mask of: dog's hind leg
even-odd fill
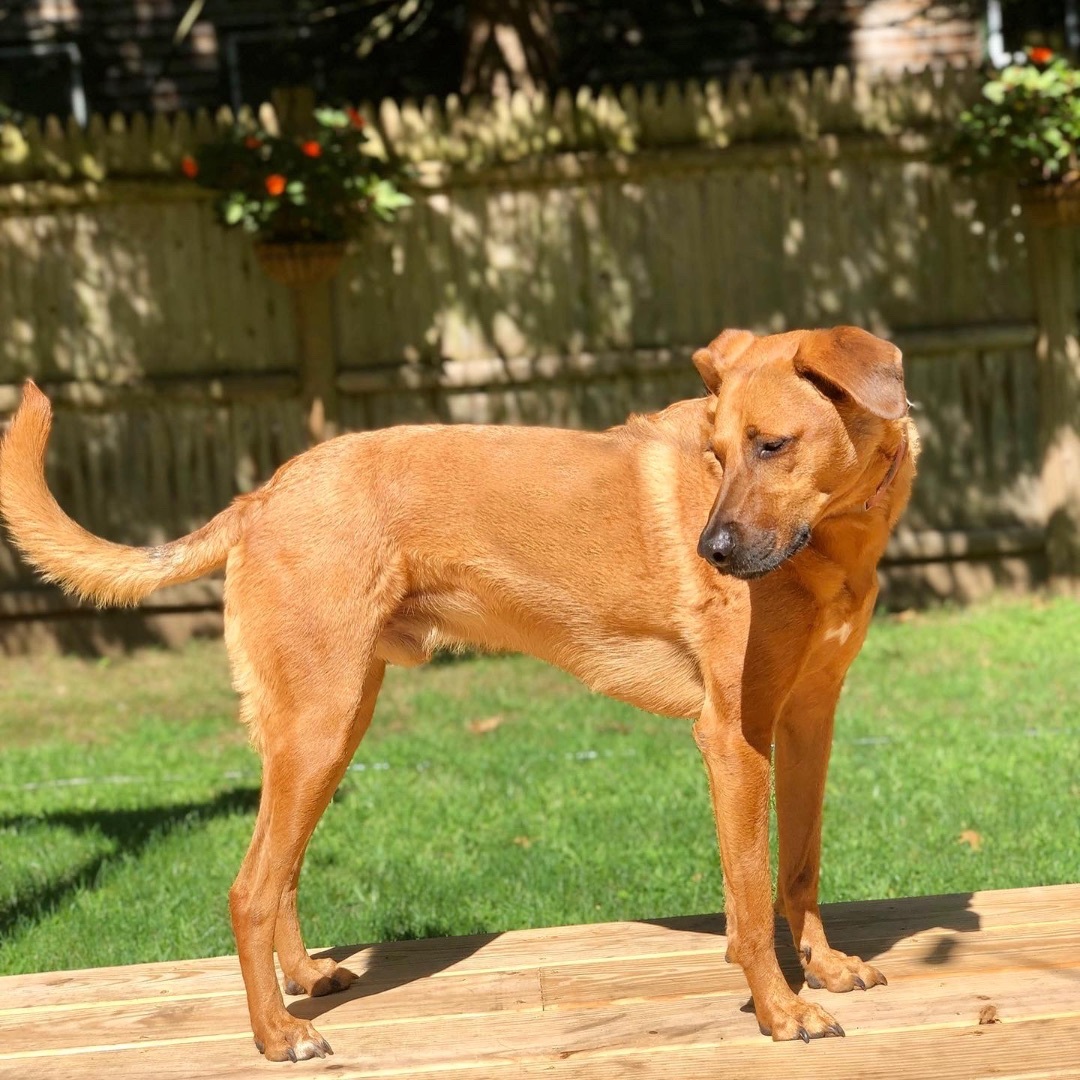
[[[779,838],[778,911],[787,918],[808,986],[843,992],[887,983],[884,975],[866,962],[832,948],[827,942],[818,904],[822,814],[826,775],[833,733],[834,715],[843,677],[835,672],[803,680],[795,687],[775,729],[775,773],[776,807]]]
[[[291,1015],[285,1007],[273,960],[276,945],[287,985],[323,994],[348,984],[352,977],[328,960],[312,960],[305,950],[297,917],[296,888],[307,845],[370,722],[386,663],[376,655],[381,629],[400,592],[400,581],[374,545],[346,568],[335,565],[337,552],[349,549],[346,537],[333,545],[282,541],[280,521],[264,521],[266,528],[245,538],[244,548],[230,556],[226,589],[226,636],[244,714],[263,760],[262,796],[251,843],[228,899],[256,1046],[271,1061],[325,1056],[330,1048],[310,1023]]]
[[[230,907],[256,1044],[269,1060],[297,1060],[324,1055],[331,1049],[310,1023],[292,1016],[285,1008],[274,970],[273,951],[276,943],[287,978],[307,989],[333,988],[335,968],[307,957],[296,918],[295,888],[307,844],[367,727],[385,666],[377,660],[356,675],[356,682],[337,664],[325,664],[325,657],[315,673],[307,667],[301,679],[290,679],[289,692],[277,692],[275,716],[270,723],[262,722],[263,790],[253,840],[230,893]],[[323,690],[306,701],[300,696],[318,685]]]
[[[285,980],[285,992],[291,995],[306,994],[320,996],[344,990],[356,979],[355,973],[341,967],[331,958],[314,958],[309,955],[304,944],[298,916],[297,903],[298,884],[304,853],[302,852],[289,885],[282,897],[279,905],[275,935],[275,948]],[[374,661],[365,680],[361,702],[356,713],[353,735],[357,746],[369,727],[385,670],[385,662]]]

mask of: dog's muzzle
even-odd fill
[[[751,580],[767,574],[795,555],[810,542],[811,535],[810,525],[800,525],[790,543],[783,548],[778,548],[775,533],[771,531],[755,531],[752,535],[733,522],[714,525],[710,522],[701,533],[697,547],[698,555],[720,572],[740,579]]]

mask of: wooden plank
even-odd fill
[[[913,1024],[912,1015],[957,1008],[960,1015],[978,995],[992,991],[1001,1011],[1011,1016],[1045,1015],[1047,1010],[1080,1011],[1080,934],[1071,930],[1052,933],[1040,930],[1021,936],[1012,930],[1002,935],[935,935],[916,944],[903,943],[880,953],[875,949],[861,949],[862,957],[882,969],[890,981],[887,988],[871,993],[876,1011],[867,1021],[894,1027]],[[738,996],[745,1000],[749,994],[739,968],[726,964],[721,954],[682,953],[597,963],[578,961],[541,969],[546,1007],[566,1007],[676,998]],[[826,1006],[845,1010],[852,1001],[862,1002],[864,994],[836,995],[804,989],[804,995]],[[802,981],[792,948],[787,948],[785,970],[797,985]],[[979,1005],[970,1014],[977,1017]]]
[[[559,378],[589,378],[598,375],[630,370],[690,364],[689,356],[703,341],[687,341],[667,348],[641,347],[579,351],[569,354],[542,352],[534,356],[488,357],[445,361],[439,368],[421,367],[415,364],[387,365],[365,369],[345,369],[338,376],[339,389],[346,393],[368,393],[403,387],[418,389],[432,385],[454,388],[479,387],[509,382]],[[1002,327],[989,324],[927,330],[902,330],[890,335],[895,342],[912,355],[954,354],[964,350],[993,350],[1032,344],[1035,329],[1026,324]],[[762,333],[772,332],[773,327],[761,325],[756,328]],[[733,300],[729,306],[736,310],[739,304]]]
[[[88,380],[62,382],[45,380],[39,384],[57,409],[102,410],[129,408],[153,400],[170,405],[182,402],[196,404],[250,402],[298,397],[300,382],[297,374],[284,372],[241,374],[222,372],[206,377],[166,376],[139,378],[124,382],[110,383]],[[22,384],[0,384],[0,413],[13,412],[21,399]]]
[[[92,1007],[0,1012],[0,1062],[36,1055],[45,1050],[71,1052],[94,1046],[158,1043],[195,1040],[215,1032],[249,1033],[246,998],[237,971],[229,992],[206,995],[155,997],[149,988],[146,996],[98,1003]],[[397,1027],[405,1023],[446,1022],[459,1017],[497,1016],[502,1013],[539,1013],[543,1010],[542,985],[537,971],[484,973],[466,979],[400,981],[396,979],[370,983],[366,979],[346,993],[330,999],[287,999],[296,1015],[327,1014],[323,1022],[340,1030],[357,1025],[366,1029],[388,1024]]]
[[[899,1033],[885,1042],[830,1040],[814,1044],[802,1058],[798,1046],[788,1043],[766,1047],[719,1044],[698,1047],[662,1046],[605,1055],[592,1055],[569,1061],[527,1063],[487,1072],[494,1080],[507,1076],[557,1075],[562,1080],[621,1080],[628,1075],[649,1077],[653,1080],[683,1080],[687,1077],[738,1077],[747,1080],[773,1080],[781,1076],[812,1080],[834,1080],[838,1076],[882,1076],[962,1080],[991,1075],[1002,1078],[1075,1077],[1075,1066],[1062,1063],[1080,1048],[1080,1025],[1037,1022],[1026,1025],[983,1027],[952,1033]],[[1058,1049],[1044,1048],[1033,1055],[1030,1043],[1042,1038],[1055,1039]],[[450,1080],[474,1074],[475,1070],[439,1073]],[[354,1077],[385,1075],[360,1070],[335,1075]]]
[[[1045,530],[1039,527],[1025,526],[1004,527],[960,530],[900,529],[890,539],[884,560],[888,563],[960,559],[1021,554],[1042,551],[1045,546]]]
[[[1045,585],[1047,576],[1044,555],[1037,553],[1032,555],[973,560],[952,560],[940,562],[894,563],[883,566],[879,575],[883,589],[882,598],[890,608],[918,608],[937,603],[973,603],[1007,595],[1030,596],[1031,590]]]
[[[364,959],[379,959],[351,992],[326,999],[296,999],[289,1004],[297,1015],[313,1018],[338,1050],[334,1058],[295,1066],[306,1073],[342,1076],[521,1077],[535,1074],[619,1078],[630,1074],[665,1080],[693,1074],[749,1077],[879,1075],[883,1053],[888,1055],[890,1076],[1066,1076],[1080,1058],[1080,933],[1073,923],[1080,886],[1065,886],[829,906],[824,913],[834,939],[845,934],[883,944],[894,980],[889,987],[841,996],[803,990],[841,1018],[849,1037],[811,1044],[773,1044],[759,1035],[752,1015],[740,1009],[748,994],[739,969],[722,963],[715,915],[640,923],[531,930],[502,935],[374,946]],[[70,1071],[80,1076],[237,1077],[281,1070],[262,1061],[253,1051],[235,957],[216,960],[0,978],[0,1075],[53,1077]],[[978,1022],[989,1006],[998,1022]]]
[[[40,586],[0,591],[0,618],[16,618],[43,617],[81,612],[90,617],[100,612],[90,604],[84,604],[54,588]],[[222,603],[222,579],[214,577],[208,577],[197,581],[162,589],[145,598],[134,610],[156,611],[192,608],[217,607]]]

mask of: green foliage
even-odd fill
[[[355,110],[320,109],[315,111],[316,131],[306,139],[274,135],[261,128],[239,125],[219,140],[203,145],[196,155],[188,155],[181,161],[182,172],[197,183],[220,193],[217,205],[218,218],[226,227],[238,227],[266,242],[341,242],[356,236],[371,215],[388,222],[413,201],[399,187],[400,171],[370,152],[362,118]]]
[[[983,87],[983,99],[961,115],[957,134],[951,149],[951,159],[961,171],[1006,170],[1025,183],[1068,183],[1080,180],[1080,70],[1044,49],[1030,51],[1029,62],[1006,67]]]
[[[705,912],[722,907],[721,878],[705,773],[687,723],[650,716],[586,691],[570,678],[532,659],[474,658],[388,673],[373,724],[310,845],[299,901],[310,946]],[[238,725],[221,643],[199,642],[175,653],[149,651],[108,663],[44,657],[0,661],[0,974],[232,953],[226,895],[250,838],[258,797],[259,765]],[[876,620],[841,698],[826,799],[821,895],[826,902],[1076,881],[1076,823],[1080,794],[1080,663],[1080,604],[1059,598]]]

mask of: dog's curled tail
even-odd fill
[[[240,498],[201,528],[183,538],[155,547],[132,547],[104,540],[83,529],[60,508],[47,486],[44,472],[46,447],[52,423],[52,411],[48,400],[32,381],[27,381],[20,405],[0,446],[0,509],[13,542],[25,557],[46,579],[62,586],[68,592],[101,605],[132,605],[159,587],[191,581],[224,564],[230,549],[240,539],[250,502]]]

